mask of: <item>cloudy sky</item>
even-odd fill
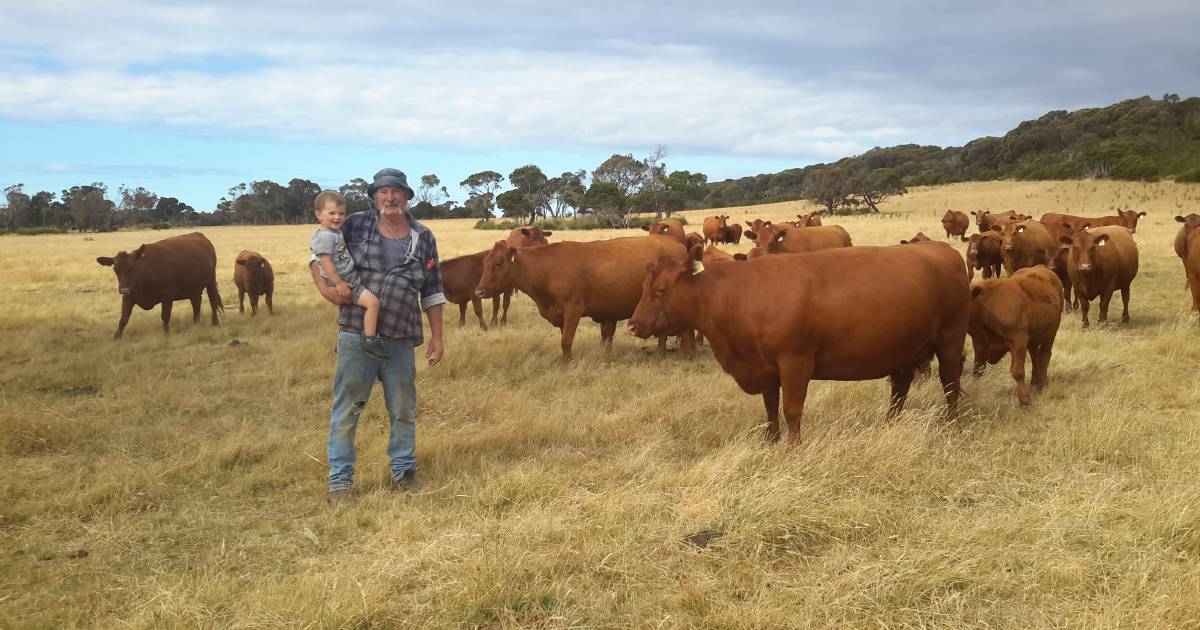
[[[0,187],[23,182],[29,193],[100,181],[111,188],[143,186],[207,211],[238,182],[301,177],[332,188],[385,167],[400,167],[415,181],[423,174],[436,173],[457,200],[466,196],[456,184],[473,172],[538,164],[548,175],[595,166],[613,153],[649,154],[661,143],[669,148],[668,168],[705,172],[713,181],[832,160],[879,146],[907,143],[958,145],[981,135],[998,135],[1049,110],[1101,106],[1140,95],[1200,96],[1200,3],[1195,0],[989,0],[920,0],[908,2],[650,2],[616,0],[600,3],[517,1],[352,3],[324,2],[302,9],[280,0],[187,3],[1,0],[0,37]]]

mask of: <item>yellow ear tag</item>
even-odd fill
[[[1102,247],[1106,245],[1107,241],[1105,240],[1097,243],[1098,248],[1099,247]]]
[[[693,276],[697,275],[701,273],[705,270],[704,265],[699,261],[693,260],[691,267],[691,273]]]

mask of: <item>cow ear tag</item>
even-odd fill
[[[699,261],[693,260],[691,267],[691,273],[693,276],[697,275],[701,273],[705,270],[704,265]]]
[[[1102,240],[1097,243],[1098,248],[1099,247],[1102,247],[1106,245],[1107,241],[1108,240]]]

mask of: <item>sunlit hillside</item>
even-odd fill
[[[312,226],[210,228],[226,310],[219,327],[191,323],[187,302],[177,304],[171,336],[161,335],[158,311],[135,311],[122,341],[112,341],[120,306],[114,273],[94,260],[187,230],[0,237],[0,458],[8,472],[0,480],[0,627],[1004,627],[1200,627],[1200,329],[1172,243],[1178,214],[1200,211],[1200,185],[1072,181],[977,183],[918,189],[883,204],[884,215],[825,219],[846,227],[857,245],[891,245],[920,231],[939,239],[945,209],[1108,214],[1121,207],[1148,211],[1136,234],[1142,265],[1132,288],[1131,323],[1081,330],[1077,313],[1065,313],[1050,367],[1050,384],[1029,409],[1019,409],[1005,362],[965,381],[962,430],[945,429],[939,384],[916,384],[903,415],[885,422],[886,382],[812,384],[799,449],[763,444],[761,400],[743,394],[704,348],[693,363],[619,331],[612,355],[600,351],[598,326],[586,319],[575,340],[575,366],[560,370],[558,334],[523,296],[514,297],[509,326],[482,333],[471,316],[460,330],[456,306],[447,311],[446,360],[432,369],[419,359],[418,462],[426,492],[414,497],[387,490],[386,420],[378,388],[359,427],[358,505],[333,512],[325,506],[326,446],[337,310],[315,294],[305,265]],[[259,250],[276,268],[276,316],[238,314],[232,259],[241,249]],[[504,233],[472,229],[473,221],[432,221],[443,258],[484,250]],[[815,208],[798,202],[719,210],[733,220],[784,219]],[[554,232],[551,241],[641,235],[641,231]],[[700,531],[718,533],[703,549],[684,540]],[[688,211],[689,232],[714,211]]]

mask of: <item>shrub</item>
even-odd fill
[[[607,229],[621,229],[623,226],[615,226],[609,222],[587,216],[570,219],[543,219],[535,222],[534,226],[547,230],[584,230]],[[500,230],[507,231],[527,226],[520,222],[510,220],[498,221],[480,220],[475,224],[474,229],[487,230]],[[649,225],[659,220],[653,217],[629,217],[624,229],[639,229],[643,226]],[[687,226],[686,218],[680,216],[672,218]]]
[[[1199,167],[1175,176],[1175,181],[1181,183],[1200,183],[1200,167]]]
[[[13,231],[15,234],[22,235],[59,234],[63,234],[67,233],[67,228],[60,226],[45,226],[43,227],[37,227],[19,228]]]

